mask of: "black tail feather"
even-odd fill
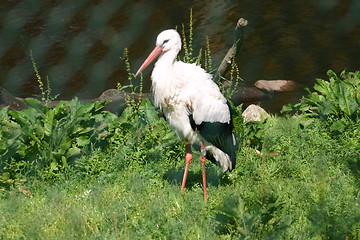
[[[231,120],[229,123],[213,122],[203,122],[199,125],[196,125],[193,119],[191,114],[189,117],[190,119],[191,125],[194,130],[198,130],[203,138],[225,153],[229,156],[232,163],[232,169],[228,169],[230,170],[234,169],[236,164],[236,156],[237,146],[233,132],[233,126]],[[207,157],[211,162],[216,163],[216,161],[211,154],[207,154]]]

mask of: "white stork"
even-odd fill
[[[171,127],[174,129],[178,136],[186,141],[186,164],[181,189],[182,192],[184,190],[189,167],[192,160],[191,145],[201,149],[201,158],[204,196],[205,202],[207,198],[206,187],[206,181],[205,162],[207,158],[221,167],[224,172],[235,168],[236,158],[236,142],[234,137],[230,111],[227,101],[220,91],[218,86],[212,81],[212,75],[205,72],[205,70],[195,64],[190,64],[175,60],[181,48],[181,40],[180,36],[176,30],[170,29],[162,32],[157,36],[156,45],[153,50],[136,73],[136,77],[154,60],[159,56],[151,75],[155,106],[160,108],[163,112]]]

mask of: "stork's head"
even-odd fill
[[[172,29],[168,29],[160,33],[157,37],[156,41],[156,45],[152,52],[149,55],[137,72],[135,76],[137,76],[153,61],[161,54],[170,51],[175,51],[175,57],[180,50],[181,48],[181,38],[179,34],[176,30]]]
[[[172,29],[168,29],[160,33],[157,37],[156,42],[156,46],[157,46],[163,49],[161,50],[164,52],[171,50],[175,50],[180,51],[181,47],[181,38],[179,34],[176,30]]]

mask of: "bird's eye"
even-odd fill
[[[164,39],[163,44],[165,44],[170,41],[169,40],[169,39],[165,40]]]

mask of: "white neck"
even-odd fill
[[[158,59],[156,63],[155,62],[155,67],[166,68],[172,67],[173,64],[175,59],[176,58],[179,51],[174,49],[171,49],[161,54]]]
[[[160,56],[155,64],[151,77],[152,81],[152,89],[154,94],[155,104],[157,106],[162,107],[161,104],[164,100],[166,98],[173,95],[174,88],[176,85],[174,81],[177,78],[174,78],[173,65],[176,57],[179,51],[172,49],[165,52]]]

